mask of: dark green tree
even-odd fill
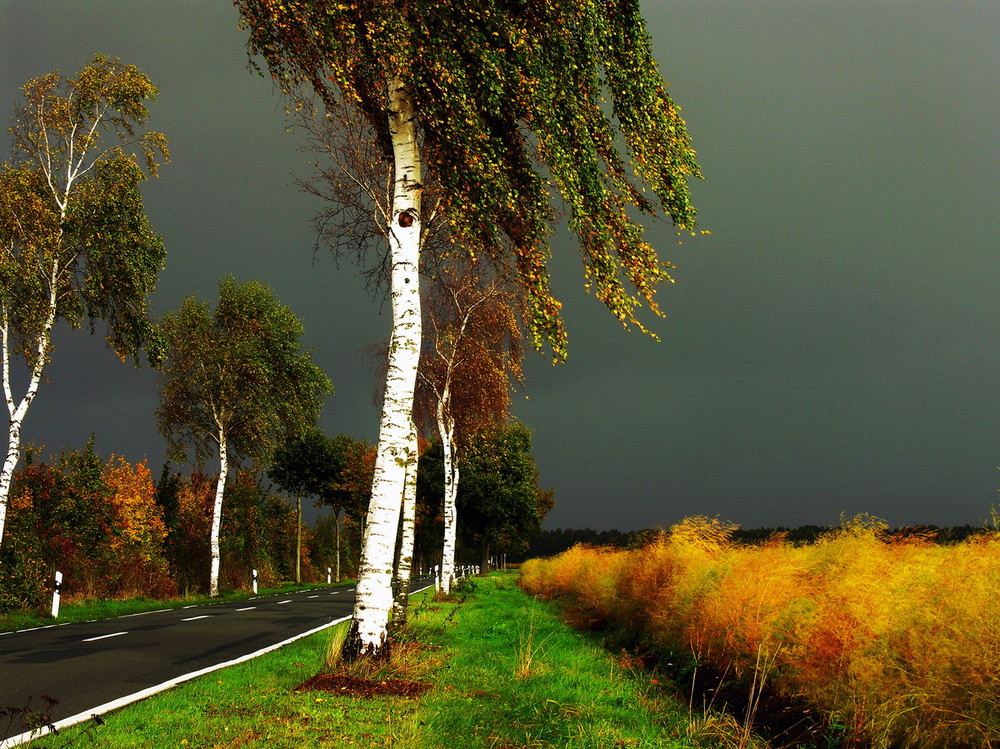
[[[333,486],[343,471],[346,460],[342,451],[338,450],[319,428],[311,428],[300,434],[288,436],[280,443],[272,456],[268,476],[278,487],[296,497],[296,582],[301,583],[301,562],[302,496],[310,496],[326,499],[333,491]],[[339,516],[339,508],[335,507],[335,516]],[[339,557],[337,563],[339,577]]]
[[[463,478],[458,494],[458,526],[467,546],[480,548],[481,570],[487,572],[492,552],[522,552],[539,532],[544,513],[552,505],[543,503],[551,499],[538,490],[538,474],[531,450],[531,432],[524,424],[514,423],[487,425],[474,435],[465,452],[461,470]]]
[[[327,377],[299,347],[304,327],[292,311],[279,303],[271,288],[254,280],[239,284],[230,276],[219,283],[219,303],[213,312],[206,303],[190,297],[161,323],[166,352],[162,368],[162,393],[157,415],[161,433],[167,438],[172,457],[184,461],[191,449],[199,463],[217,449],[220,463],[212,517],[210,595],[218,594],[219,544],[223,496],[230,454],[264,464],[284,434],[296,434],[315,424],[325,398],[334,388]]]

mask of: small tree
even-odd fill
[[[219,302],[213,313],[205,303],[190,297],[162,323],[166,354],[162,369],[162,399],[157,414],[161,433],[167,438],[172,457],[184,460],[191,448],[200,462],[218,449],[220,471],[216,485],[210,536],[211,556],[210,595],[218,594],[219,546],[223,493],[231,455],[261,462],[267,459],[282,435],[299,433],[316,422],[325,395],[333,392],[332,384],[306,353],[299,351],[303,325],[290,310],[280,304],[269,287],[253,280],[239,285],[231,276],[219,283]]]
[[[279,445],[272,457],[268,475],[282,490],[295,495],[297,504],[296,521],[296,582],[301,584],[301,540],[302,518],[301,501],[303,495],[321,497],[330,490],[333,484],[343,471],[345,459],[334,447],[331,441],[318,428],[311,428],[299,435],[289,435]],[[339,508],[335,508],[335,517],[339,517]]]
[[[64,78],[55,71],[27,82],[22,88],[25,100],[14,113],[13,158],[0,169],[0,340],[3,389],[9,415],[8,446],[0,474],[0,542],[3,535],[11,478],[18,460],[23,419],[36,394],[52,351],[51,338],[55,322],[61,318],[76,328],[87,318],[92,330],[98,320],[107,322],[107,339],[121,359],[134,355],[151,338],[146,306],[165,256],[162,241],[149,227],[138,186],[146,179],[139,156],[150,174],[157,174],[157,154],[167,159],[166,140],[161,134],[146,130],[147,102],[155,99],[158,90],[139,69],[99,55],[73,78]],[[16,355],[24,359],[28,372],[27,386],[19,401],[14,394],[9,365]]]
[[[551,508],[551,496],[538,490],[538,475],[531,451],[531,431],[521,423],[491,425],[479,430],[470,442],[463,461],[463,481],[458,497],[458,510],[462,532],[468,545],[478,545],[481,553],[481,570],[487,572],[491,551],[523,551],[539,531],[544,512]]]
[[[336,575],[338,582],[342,577],[341,561],[341,513],[359,529],[359,536],[362,531],[371,496],[372,478],[375,460],[375,447],[366,441],[356,439],[346,434],[339,434],[330,440],[340,471],[331,484],[326,486],[320,496],[321,503],[333,508],[335,521],[336,547]]]
[[[467,264],[458,271],[442,269],[430,283],[423,305],[425,318],[424,335],[414,410],[423,423],[433,423],[441,442],[443,453],[444,489],[443,508],[444,531],[442,551],[441,586],[445,593],[450,592],[454,571],[457,536],[456,500],[460,477],[456,450],[477,427],[506,419],[509,414],[512,380],[521,380],[523,351],[519,325],[520,297],[503,286],[499,280],[483,278],[484,268]]]

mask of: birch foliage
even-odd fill
[[[554,222],[564,213],[579,242],[587,285],[620,321],[642,327],[635,314],[641,304],[659,312],[654,296],[658,285],[670,281],[669,264],[660,259],[629,211],[668,217],[679,229],[694,229],[695,217],[687,182],[700,174],[685,125],[660,76],[637,0],[486,0],[477,3],[412,0],[393,4],[373,0],[237,0],[254,51],[263,55],[273,76],[285,89],[307,84],[326,100],[358,107],[368,118],[386,152],[390,151],[385,92],[398,76],[416,105],[415,114],[427,168],[442,185],[442,211],[466,247],[509,262],[526,291],[531,336],[536,344],[549,343],[558,359],[565,355],[565,334],[548,280],[549,240]]]

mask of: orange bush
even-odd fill
[[[637,633],[667,649],[691,651],[702,661],[748,678],[764,679],[784,694],[805,697],[869,747],[983,745],[1000,741],[1000,535],[982,536],[953,546],[939,546],[925,539],[888,539],[884,525],[870,518],[857,518],[810,546],[795,547],[778,538],[760,546],[737,546],[730,541],[732,527],[704,518],[690,518],[636,551],[612,552],[580,546],[551,559],[529,561],[522,566],[521,583],[529,592],[564,599],[577,610]]]

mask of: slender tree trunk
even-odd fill
[[[302,517],[301,496],[297,496],[296,531],[296,583],[301,585],[301,541]]]
[[[2,330],[0,336],[2,347],[2,382],[9,418],[8,447],[0,472],[0,546],[3,538],[12,479],[20,454],[21,427],[26,413],[37,393],[48,354],[57,308],[57,282],[59,271],[59,265],[54,263],[49,282],[48,313],[39,336],[33,365],[25,393],[19,403],[15,406],[10,373],[10,330],[11,322],[8,308],[2,307]]]
[[[406,467],[402,505],[399,554],[396,566],[396,586],[392,612],[392,625],[397,629],[403,627],[406,622],[415,537],[415,523],[417,460],[417,436],[415,424],[411,421],[410,444],[411,458]]]
[[[412,459],[409,432],[421,336],[419,280],[421,166],[413,118],[414,104],[399,78],[391,83],[389,93],[389,127],[394,153],[394,193],[389,238],[391,261],[391,288],[393,323],[373,485],[360,564],[353,621],[344,648],[345,659],[350,661],[362,656],[388,656],[387,626],[392,600],[393,563],[407,463]]]
[[[443,506],[444,534],[442,550],[441,583],[441,591],[446,594],[450,593],[455,573],[455,560],[457,541],[457,514],[456,505],[458,474],[458,468],[454,453],[454,430],[453,423],[449,425],[442,401],[439,401],[437,419],[439,433],[442,440],[444,472],[444,489]]]
[[[340,516],[340,511],[335,509],[335,534],[336,556],[336,582],[339,582],[341,578],[341,539]]]
[[[489,567],[490,549],[490,543],[487,537],[484,535],[481,548],[481,559],[480,574],[486,575],[490,571]]]
[[[220,547],[220,534],[223,497],[228,468],[227,442],[224,431],[220,431],[219,440],[220,472],[217,482],[214,502],[210,535],[211,564],[210,569],[209,594],[213,597],[219,595]]]

